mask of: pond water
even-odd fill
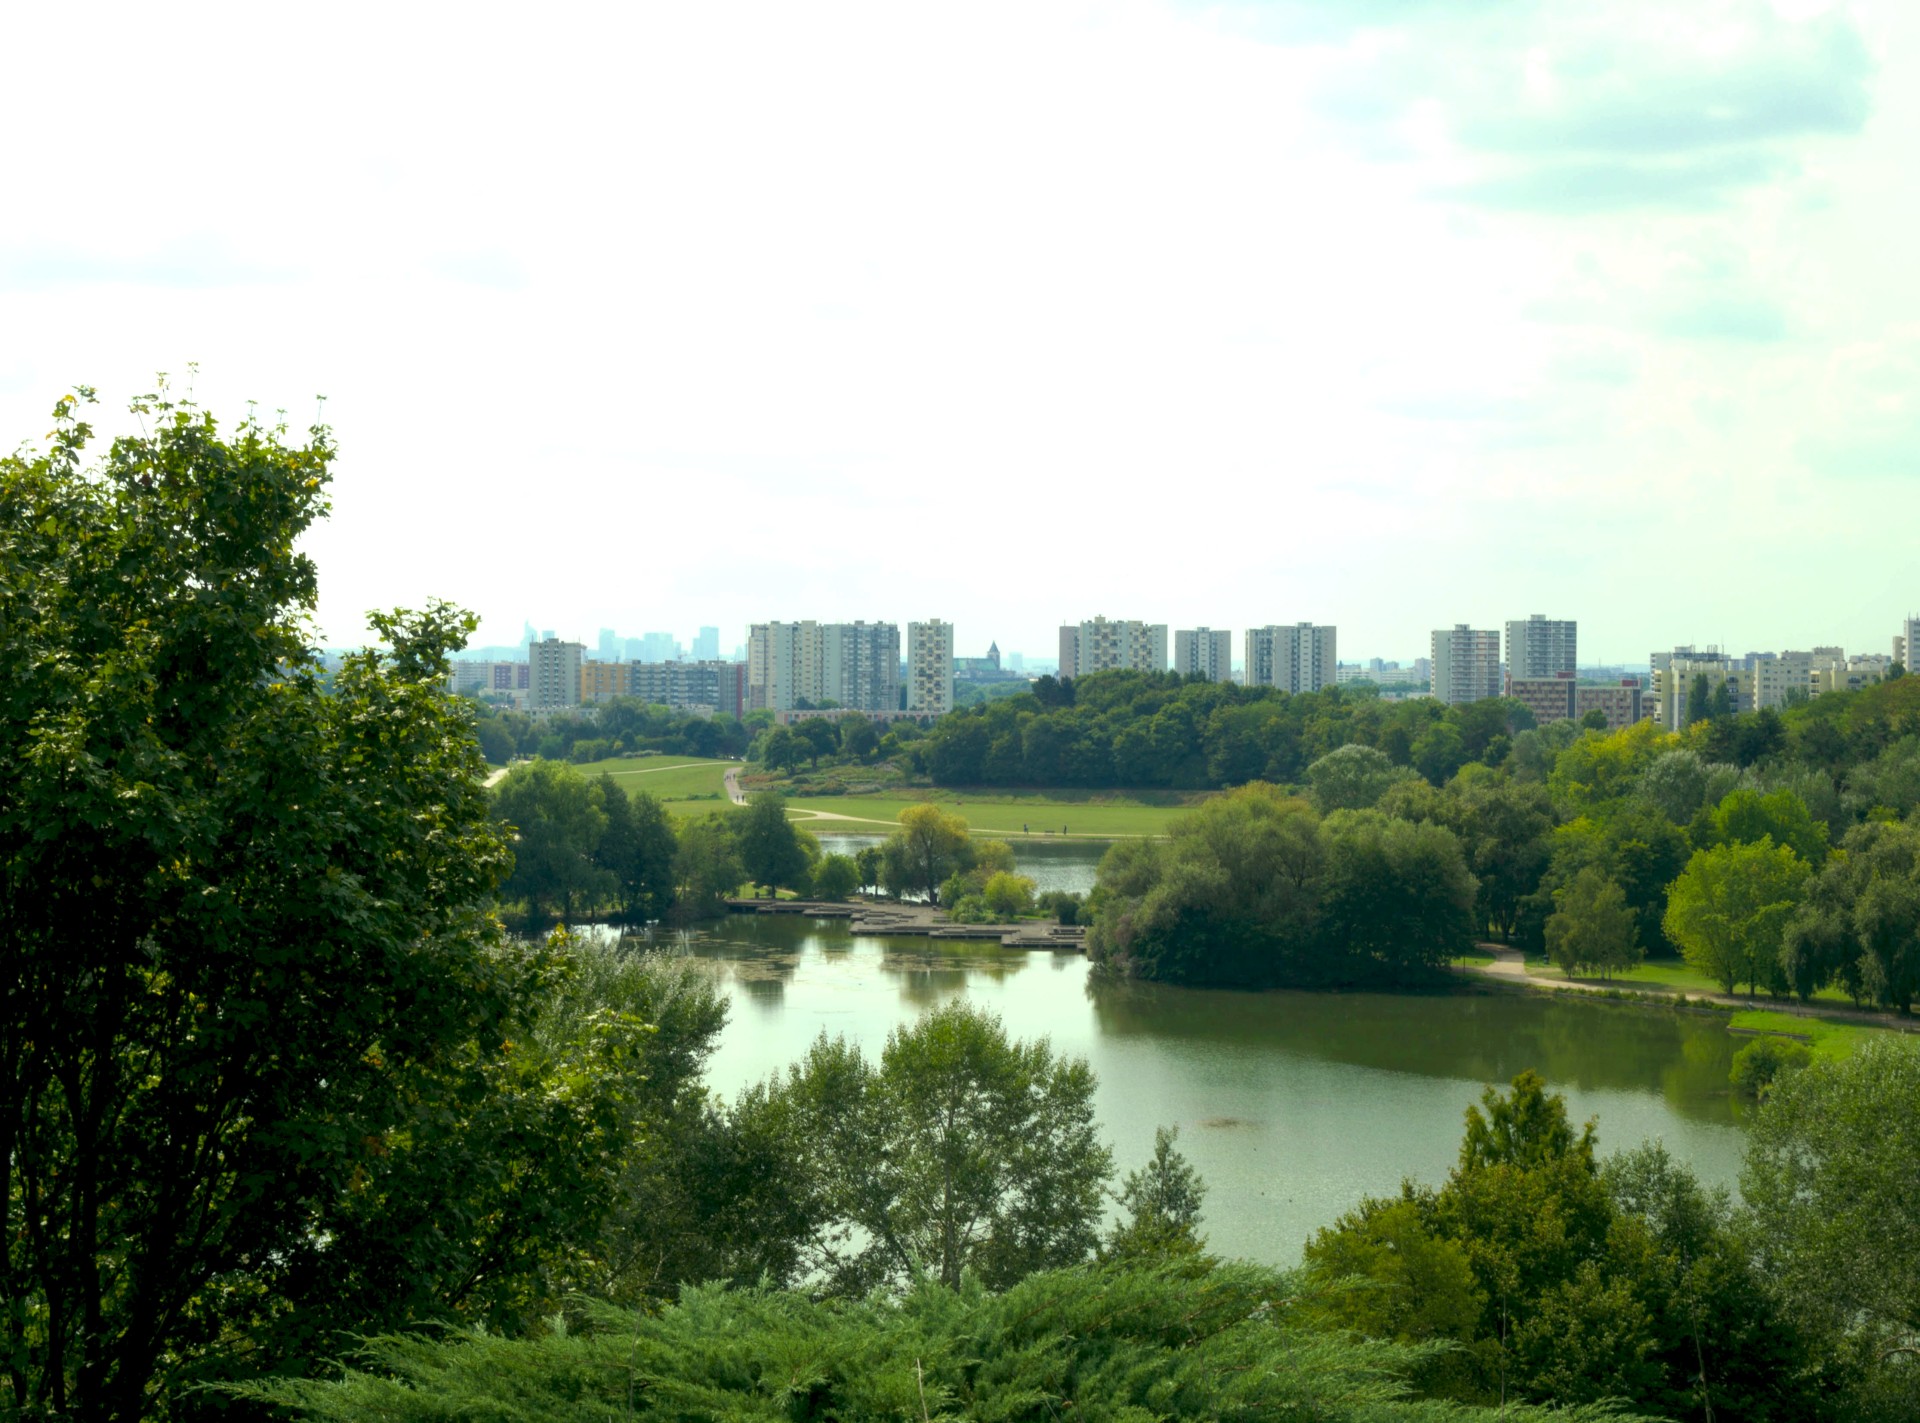
[[[1145,1161],[1157,1124],[1178,1125],[1181,1148],[1209,1183],[1205,1228],[1215,1251],[1277,1264],[1295,1263],[1305,1239],[1367,1195],[1395,1193],[1403,1177],[1438,1184],[1457,1156],[1464,1110],[1486,1086],[1533,1067],[1566,1096],[1576,1120],[1598,1117],[1602,1152],[1659,1137],[1709,1183],[1734,1183],[1744,1137],[1727,1081],[1734,1041],[1718,1019],[1661,1009],[1498,991],[1432,995],[1248,993],[1101,982],[1080,956],[1008,951],[975,943],[947,947],[919,938],[852,938],[841,921],[737,915],[679,939],[721,982],[732,1012],[708,1072],[712,1088],[727,1096],[796,1060],[823,1029],[877,1054],[890,1030],[956,995],[997,1011],[1013,1036],[1050,1038],[1056,1050],[1086,1057],[1098,1076],[1097,1115],[1121,1173]],[[1022,870],[1061,888],[1086,888],[1101,845],[1017,846]]]

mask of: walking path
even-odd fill
[[[737,805],[746,805],[746,798],[740,787],[739,779],[740,771],[738,767],[730,767],[725,773],[723,779],[724,787],[732,804]]]
[[[1494,956],[1493,964],[1466,966],[1466,970],[1501,982],[1556,991],[1592,993],[1622,993],[1670,1003],[1683,996],[1689,1000],[1744,1010],[1766,1010],[1802,1017],[1914,1032],[1917,1026],[1914,1020],[1892,1013],[1823,1004],[1805,1004],[1793,999],[1779,1000],[1711,992],[1675,992],[1629,980],[1595,982],[1571,979],[1530,970],[1520,949],[1493,943],[1479,943],[1475,947]]]

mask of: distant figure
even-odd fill
[[[1066,826],[1063,825],[1062,834],[1063,836],[1068,834],[1068,830]]]

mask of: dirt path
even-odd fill
[[[1549,990],[1589,993],[1622,993],[1670,1003],[1684,996],[1690,1001],[1710,1003],[1731,1008],[1773,1011],[1811,1019],[1819,1019],[1912,1032],[1920,1025],[1896,1014],[1821,1004],[1803,1004],[1795,1000],[1695,992],[1679,993],[1646,986],[1630,981],[1587,981],[1536,972],[1528,968],[1521,950],[1493,943],[1481,943],[1475,947],[1494,956],[1492,965],[1466,965],[1466,970],[1498,981]]]

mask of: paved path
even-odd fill
[[[725,773],[723,779],[724,787],[732,804],[737,805],[742,805],[746,804],[746,798],[740,787],[739,781],[740,769],[736,767],[730,767]]]
[[[1481,943],[1475,947],[1494,956],[1492,965],[1467,965],[1467,970],[1500,981],[1554,990],[1593,993],[1627,993],[1657,1001],[1675,1001],[1681,993],[1629,980],[1601,981],[1574,980],[1530,970],[1521,950],[1493,943]],[[1803,1004],[1795,1000],[1689,991],[1683,995],[1690,1000],[1734,1008],[1774,1011],[1800,1017],[1851,1023],[1914,1032],[1917,1026],[1914,1020],[1891,1013],[1822,1004]]]

